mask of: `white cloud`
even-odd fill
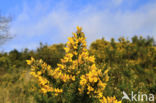
[[[112,0],[112,1],[115,5],[119,5],[124,1],[122,0]]]
[[[141,6],[139,9],[131,11],[130,10],[124,11],[117,10],[116,12],[112,12],[109,8],[107,9],[97,9],[98,5],[94,5],[94,4],[87,6],[82,10],[77,12],[70,11],[66,8],[66,4],[64,4],[60,3],[58,7],[53,9],[49,12],[44,14],[45,15],[40,15],[40,12],[36,12],[38,11],[45,7],[45,5],[40,6],[35,8],[35,9],[27,7],[24,8],[22,13],[20,14],[19,15],[12,26],[12,32],[17,35],[22,35],[22,37],[27,36],[27,38],[30,37],[36,37],[36,38],[42,35],[46,35],[44,36],[48,38],[52,38],[54,37],[58,39],[54,41],[56,42],[62,42],[66,41],[68,36],[71,36],[71,32],[74,32],[76,26],[78,25],[83,27],[86,34],[87,40],[90,43],[98,38],[105,37],[106,39],[110,39],[112,37],[119,38],[117,37],[123,36],[127,37],[128,36],[130,37],[134,35],[140,35],[140,34],[144,36],[150,35],[155,37],[156,40],[156,3],[152,3],[145,5]],[[123,0],[114,0],[117,5],[121,4]],[[51,40],[55,40],[53,39],[48,39]],[[59,38],[56,37],[58,36]],[[24,46],[27,47],[29,46]]]

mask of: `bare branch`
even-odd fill
[[[9,25],[11,21],[11,18],[9,17],[1,16],[0,14],[0,45],[1,45],[7,41],[8,39],[12,39],[11,38],[9,31]]]

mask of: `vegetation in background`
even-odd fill
[[[123,38],[119,38],[118,42],[113,39],[110,41],[105,40],[104,38],[96,40],[97,41],[92,42],[88,50],[89,50],[88,57],[94,54],[95,58],[95,62],[96,68],[101,69],[101,72],[106,70],[110,68],[108,73],[109,79],[103,93],[104,96],[116,96],[117,100],[121,100],[122,96],[122,91],[126,91],[130,96],[131,91],[138,92],[147,93],[145,94],[153,93],[156,97],[156,47],[152,38],[146,38],[134,36],[131,40],[126,40]],[[53,68],[61,67],[62,61],[61,63],[61,59],[67,56],[66,55],[64,49],[66,45],[68,47],[68,43],[65,45],[63,44],[55,44],[50,46],[42,44],[37,50],[33,51],[26,49],[22,51],[13,50],[8,53],[2,52],[0,54],[0,103],[51,103],[51,101],[56,102],[63,98],[59,98],[59,94],[57,98],[55,96],[51,96],[52,93],[44,95],[40,92],[40,88],[35,78],[30,75],[30,66],[29,68],[25,61],[33,57],[37,60],[41,59],[55,71]],[[61,84],[62,80],[60,78],[60,84],[56,83],[55,87],[60,87],[64,90],[69,90],[71,89],[64,89],[67,85],[75,83],[75,85],[71,85],[67,87],[74,87],[67,94],[62,94],[64,97],[65,95],[69,102],[73,100],[77,97],[72,97],[71,94],[75,95],[80,97],[80,102],[82,100],[81,96],[77,90],[76,93],[78,94],[74,94],[74,88],[78,88],[76,84],[80,84],[80,80],[76,81],[77,80],[75,77],[75,81],[70,80],[66,82]],[[76,57],[73,57],[76,54],[73,54],[71,59],[72,60],[71,64],[66,63],[62,66],[72,66],[73,60],[76,60]],[[88,95],[87,94],[88,88],[84,88],[84,94]],[[85,74],[90,72],[84,70],[85,80],[86,76]],[[54,78],[53,83],[57,82]],[[63,71],[66,75],[68,73],[65,71]],[[123,101],[124,103],[128,103],[128,101]],[[90,97],[84,96],[86,99]],[[68,91],[62,91],[62,93],[66,92]],[[92,64],[88,64],[89,67]],[[143,103],[145,102],[140,102]]]
[[[63,57],[65,54],[65,50],[64,49],[65,45],[63,44],[55,44],[50,46],[44,45],[41,43],[40,46],[41,47],[37,49],[35,56],[36,59],[41,59],[47,63],[48,64],[52,66],[52,67],[56,67],[58,62],[60,62],[60,58],[64,58]]]
[[[38,87],[36,81],[30,74],[30,68],[29,70],[27,63],[26,65],[26,60],[31,58],[30,57],[32,56],[36,58],[39,58],[45,60],[50,63],[53,59],[53,62],[56,58],[59,60],[55,61],[56,64],[52,66],[54,66],[55,68],[56,65],[63,56],[64,56],[64,48],[63,50],[64,45],[62,44],[56,44],[49,46],[45,45],[41,45],[36,51],[31,51],[27,49],[23,50],[24,51],[13,50],[8,53],[0,53],[0,103],[44,103],[49,100],[47,98],[47,97],[43,95],[39,92]],[[58,51],[56,54],[52,52],[57,51]]]
[[[99,67],[101,67],[105,65],[109,65],[111,68],[109,73],[110,79],[110,80],[107,87],[106,88],[105,95],[114,95],[118,97],[116,98],[122,98],[122,91],[126,91],[126,93],[130,93],[127,95],[131,95],[131,91],[133,91],[136,93],[140,92],[148,94],[152,93],[156,96],[156,48],[154,45],[154,40],[151,38],[144,39],[146,38],[134,36],[131,41],[127,40],[123,39],[125,38],[119,38],[119,42],[116,42],[113,38],[110,42],[105,40],[104,38],[96,40],[96,41],[92,43],[89,50],[90,50],[90,54],[94,54],[96,58],[96,62]]]

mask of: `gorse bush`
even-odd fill
[[[105,103],[121,103],[121,101],[116,100],[116,97],[106,97],[103,95],[105,91],[105,88],[109,79],[108,72],[110,68],[111,67],[104,67],[107,69],[100,69],[96,67],[95,60],[94,56],[90,56],[87,49],[86,40],[84,33],[82,32],[82,28],[78,27],[77,28],[77,32],[72,34],[74,35],[68,39],[70,40],[67,42],[67,46],[64,48],[66,53],[62,60],[61,58],[61,63],[57,64],[57,68],[53,68],[42,60],[36,60],[32,57],[31,60],[27,60],[27,64],[31,65],[31,73],[38,81],[38,83],[40,87],[40,91],[45,95],[50,98],[52,98],[50,102],[77,103],[98,103],[96,102]]]
[[[113,39],[110,41],[105,40],[104,38],[94,41],[90,46],[89,50],[91,55],[95,55],[96,61],[97,66],[100,67],[107,64],[111,68],[109,72],[109,74],[110,78],[104,93],[106,95],[115,95],[118,99],[123,97],[122,92],[122,91],[126,91],[127,92],[129,96],[132,90],[136,93],[140,91],[140,92],[149,94],[151,93],[155,95],[156,95],[156,46],[154,46],[154,40],[151,38],[146,38],[134,36],[131,41],[127,40],[123,38],[119,38],[119,41],[116,41]],[[144,103],[148,103],[146,102],[141,102]]]

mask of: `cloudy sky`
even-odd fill
[[[82,26],[87,38],[88,45],[93,41],[99,38],[103,37],[108,40],[113,37],[117,39],[122,36],[130,38],[135,35],[142,35],[145,37],[150,36],[156,38],[156,0],[0,0],[0,10],[2,15],[10,15],[13,19],[10,25],[10,33],[15,37],[11,40],[10,40],[0,47],[0,51],[9,51],[15,48],[21,50],[25,48],[34,49],[39,46],[40,42],[49,44],[50,45],[56,43],[64,43],[67,41],[67,37],[71,36],[73,31],[74,33],[77,25]]]

